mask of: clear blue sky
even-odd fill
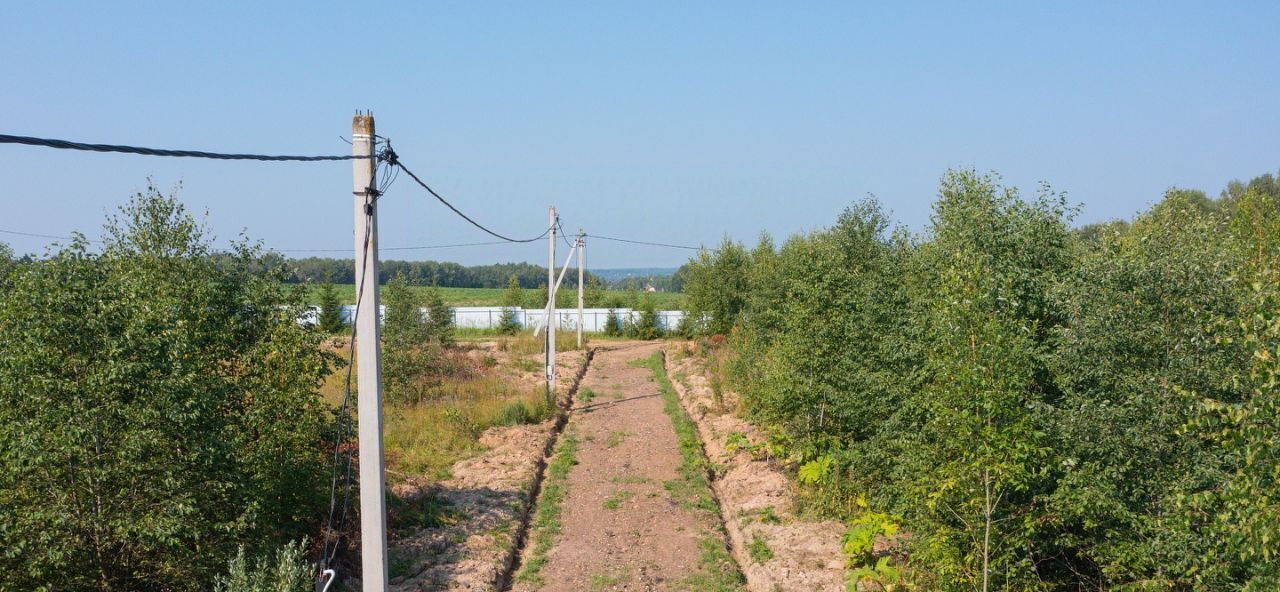
[[[950,166],[994,170],[1029,193],[1043,180],[1084,206],[1078,223],[1133,215],[1174,185],[1217,192],[1230,180],[1276,171],[1280,164],[1280,45],[1276,41],[1278,2],[965,2],[944,3],[559,2],[521,3],[246,3],[9,3],[0,22],[0,133],[176,148],[279,153],[346,153],[352,111],[369,107],[406,162],[459,206],[502,232],[527,236],[541,232],[548,204],[559,206],[566,228],[662,242],[715,243],[725,234],[751,242],[762,229],[780,237],[825,226],[851,201],[874,193],[910,228],[924,228],[940,175]],[[183,181],[182,197],[224,241],[242,230],[276,248],[349,248],[351,244],[350,164],[243,163],[94,154],[0,145],[0,228],[50,234],[81,230],[96,238],[103,216],[153,177],[162,188]],[[382,202],[382,244],[396,246],[486,240],[402,178]],[[599,267],[678,266],[686,252],[594,242],[590,262]],[[467,264],[522,260],[545,263],[544,244],[417,252],[414,258],[451,259]],[[19,252],[41,251],[46,241],[3,235]]]

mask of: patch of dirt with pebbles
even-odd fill
[[[702,360],[685,352],[682,342],[666,345],[667,369],[684,408],[696,424],[709,460],[724,468],[712,482],[712,487],[720,502],[733,553],[747,580],[748,589],[754,592],[793,592],[825,591],[842,592],[846,590],[844,562],[841,543],[844,525],[837,521],[809,521],[794,514],[794,485],[791,476],[769,461],[756,459],[744,450],[727,451],[726,441],[732,433],[743,433],[753,444],[766,439],[761,430],[731,413],[739,404],[736,393],[722,392],[722,401],[716,401]],[[773,556],[763,562],[753,559],[749,550],[756,540],[763,541]]]

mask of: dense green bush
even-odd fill
[[[687,311],[699,325],[698,331],[713,334],[727,334],[732,328],[748,297],[747,276],[750,263],[749,255],[742,246],[726,238],[716,251],[701,250],[687,265],[684,289]]]
[[[149,187],[107,224],[98,254],[82,238],[10,276],[14,286],[0,304],[0,444],[0,590],[195,590],[205,588],[242,546],[253,555],[306,535],[323,514],[324,450],[333,416],[316,393],[336,359],[321,352],[321,333],[300,327],[301,293],[280,283],[284,270],[264,264],[257,249],[243,242],[216,259],[202,227],[174,200]]]
[[[214,579],[214,592],[307,592],[314,589],[315,567],[305,560],[303,542],[292,542],[276,550],[275,556],[263,555],[252,561],[246,558],[243,546],[229,562],[225,573]]]
[[[17,263],[14,259],[14,254],[10,246],[4,243],[0,243],[0,294],[3,294],[9,287],[11,282],[10,275],[17,269]]]
[[[1213,590],[1274,589],[1280,570],[1280,485],[1280,419],[1278,363],[1280,192],[1271,176],[1232,186],[1216,201],[1198,192],[1176,191],[1129,223],[1098,224],[1072,232],[1070,208],[1050,190],[1026,200],[991,176],[955,170],[944,176],[929,228],[920,236],[893,229],[874,202],[856,204],[829,229],[791,238],[778,249],[766,236],[754,250],[728,242],[715,252],[702,252],[685,268],[685,292],[702,334],[730,333],[731,381],[742,393],[746,412],[773,433],[770,448],[796,467],[808,511],[864,522],[901,523],[908,560],[893,569],[922,588],[947,590],[1038,589]],[[883,573],[860,564],[859,575]]]

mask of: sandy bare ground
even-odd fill
[[[771,462],[754,458],[744,450],[729,452],[726,442],[731,434],[740,433],[753,443],[761,442],[765,436],[754,426],[729,411],[738,407],[737,394],[725,391],[720,402],[715,400],[701,360],[685,353],[686,344],[668,344],[667,370],[684,407],[697,426],[709,460],[722,468],[711,485],[720,501],[733,553],[747,579],[748,589],[755,592],[845,591],[844,570],[840,541],[844,528],[840,522],[804,520],[793,512],[794,486],[790,475]],[[753,544],[768,549],[768,554],[759,553],[753,558],[750,550]]]
[[[651,370],[632,365],[653,355],[661,345],[654,343],[632,343],[599,347],[583,381],[565,433],[577,440],[576,464],[567,472],[567,493],[562,505],[560,534],[534,579],[516,579],[515,591],[666,590],[690,590],[688,582],[698,571],[702,545],[711,536],[724,545],[718,521],[703,512],[683,507],[669,489],[677,479],[681,458],[678,441]],[[530,552],[527,548],[523,560],[528,562]]]
[[[392,573],[391,590],[399,592],[418,591],[489,591],[501,586],[500,579],[508,573],[515,558],[521,523],[531,506],[544,458],[557,433],[555,420],[539,424],[488,429],[479,440],[486,450],[477,456],[460,461],[451,468],[452,478],[411,491],[412,483],[400,486],[396,494],[403,498],[419,495],[431,496],[447,509],[449,516],[444,525],[419,530],[389,541],[389,553]],[[584,352],[570,351],[557,355],[560,371],[557,391],[561,400],[567,402],[588,359]],[[513,380],[537,385],[541,374],[540,366],[537,371],[508,376]],[[358,590],[358,582],[348,586]]]

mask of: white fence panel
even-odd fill
[[[494,329],[499,327],[503,314],[507,307],[455,307],[451,309],[455,326],[460,328],[477,329]],[[628,308],[611,309],[603,308],[589,308],[583,310],[583,327],[585,332],[604,333],[608,318],[611,312],[624,322],[638,321],[641,312]],[[535,309],[513,308],[518,326],[528,329],[545,328],[547,315],[545,309]],[[556,313],[557,331],[577,331],[578,309],[558,309]],[[659,327],[667,331],[673,331],[678,327],[685,313],[678,310],[657,311]],[[318,323],[319,307],[311,307],[299,320],[299,324],[312,325]],[[342,316],[344,323],[350,324],[355,312],[355,305],[343,305]],[[386,306],[380,306],[380,321],[385,321]]]

